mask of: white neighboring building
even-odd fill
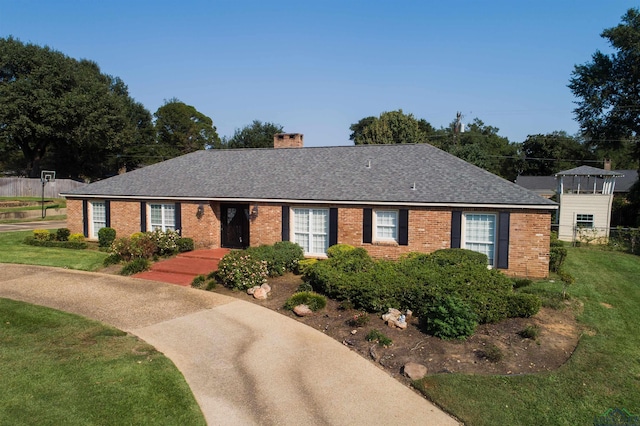
[[[565,241],[572,241],[581,240],[587,242],[602,242],[608,238],[611,219],[611,211],[616,177],[625,176],[617,172],[588,166],[581,166],[576,168],[560,172],[555,175],[558,183],[557,193],[559,197],[558,201],[560,205],[558,221],[558,239]]]

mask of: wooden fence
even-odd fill
[[[42,197],[42,184],[40,179],[35,178],[7,177],[5,178],[0,178],[0,196],[5,197]],[[60,193],[64,193],[85,185],[84,183],[68,179],[56,179],[55,182],[49,182],[45,184],[44,191],[45,189],[44,198],[60,198]]]

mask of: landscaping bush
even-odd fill
[[[49,230],[43,229],[37,229],[33,230],[33,237],[38,241],[48,241],[52,240],[53,235],[51,234]]]
[[[103,262],[103,266],[107,267],[108,266],[120,263],[123,260],[121,256],[117,254],[113,253],[112,253],[105,258]]]
[[[296,292],[308,292],[313,291],[313,288],[310,283],[306,282],[302,282],[298,287]]]
[[[26,237],[23,242],[28,245],[44,247],[53,247],[69,249],[82,250],[88,247],[87,243],[82,241],[66,241],[44,240],[38,240],[33,237]]]
[[[308,268],[318,262],[318,259],[312,258],[308,258],[310,259],[303,259],[299,260],[297,266],[294,271],[296,274],[300,275],[304,275],[304,274]]]
[[[206,281],[206,279],[205,275],[201,275],[203,274],[195,276],[191,283],[191,287],[200,289],[201,288],[203,287]]]
[[[161,256],[169,256],[178,253],[178,242],[181,237],[178,231],[170,230],[163,231],[159,229],[146,233],[146,234],[155,245],[155,250],[151,256],[140,256],[143,257],[150,257],[154,254],[157,254]]]
[[[58,228],[56,232],[56,237],[55,237],[57,241],[68,241],[70,234],[70,230],[67,228]]]
[[[392,345],[392,340],[385,335],[377,329],[372,329],[365,337],[366,340],[372,342],[377,342],[380,346],[384,347],[388,347]]]
[[[111,246],[111,253],[118,255],[125,261],[129,261],[133,259],[142,258],[149,259],[153,257],[157,250],[157,247],[150,233],[137,233],[128,238],[119,238],[115,239]]]
[[[295,243],[285,241],[278,242],[273,245],[264,245],[257,247],[251,247],[245,250],[249,254],[253,257],[260,260],[266,261],[268,272],[270,277],[280,276],[289,271],[294,271],[297,267],[299,261],[304,258],[304,253],[302,247]]]
[[[486,266],[488,264],[488,260],[487,256],[481,253],[470,250],[457,248],[453,248],[449,249],[440,249],[427,256],[431,261],[441,266],[457,266],[467,264],[476,264]]]
[[[131,275],[145,271],[149,269],[150,263],[148,259],[144,258],[135,258],[124,265],[120,272],[121,275]]]
[[[203,275],[199,275],[194,278],[190,286],[193,288],[201,289],[209,291],[213,289],[218,285],[215,279],[211,277],[211,273],[207,276]]]
[[[370,319],[369,313],[365,312],[357,312],[353,317],[348,320],[347,319],[347,324],[351,326],[352,327],[362,327],[369,323]]]
[[[70,242],[84,242],[85,240],[85,236],[81,233],[71,233],[73,234],[69,235],[68,240]]]
[[[539,327],[535,325],[527,325],[525,328],[518,333],[522,338],[533,339],[535,340],[538,336],[540,331]]]
[[[347,244],[336,244],[332,246],[330,246],[327,250],[327,256],[330,258],[342,255],[347,253],[355,249],[355,247]]]
[[[567,254],[567,250],[564,246],[564,243],[558,239],[556,232],[551,232],[550,245],[550,251],[549,270],[552,272],[559,272],[566,258]]]
[[[109,248],[112,244],[116,237],[116,229],[109,227],[104,227],[98,230],[98,246],[101,248]]]
[[[508,316],[512,318],[517,317],[525,318],[530,317],[538,313],[542,305],[541,299],[537,296],[533,294],[521,293],[514,293],[509,295],[508,300]]]
[[[464,339],[473,334],[478,324],[477,317],[470,306],[457,297],[448,295],[435,298],[429,303],[421,307],[418,313],[421,327],[425,332],[441,339]]]
[[[188,251],[193,251],[195,247],[194,240],[191,238],[186,237],[182,237],[178,239],[177,244],[177,249],[179,253],[190,252]]]
[[[343,245],[335,245],[331,256],[326,261],[333,267],[343,272],[362,272],[367,270],[373,266],[374,262],[373,260],[365,249],[361,247],[348,249],[351,246]]]
[[[292,295],[285,303],[284,308],[290,310],[299,305],[307,305],[311,311],[315,312],[322,309],[326,307],[327,300],[325,296],[318,294],[314,292],[299,292]]]
[[[259,286],[267,282],[268,273],[267,266],[267,262],[253,258],[252,256],[244,251],[233,251],[223,257],[218,266],[217,276],[225,286],[234,289],[245,290],[255,286]]]

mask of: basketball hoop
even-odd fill
[[[45,170],[41,171],[42,194],[41,206],[42,208],[42,218],[44,219],[46,216],[46,211],[44,203],[44,199],[45,187],[46,183],[54,183],[55,181],[55,171],[43,171]]]

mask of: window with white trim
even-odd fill
[[[576,214],[576,226],[579,228],[593,228],[594,224],[594,218],[593,214]]]
[[[175,204],[149,204],[150,214],[150,230],[154,231],[157,230],[165,231],[170,230],[175,230]]]
[[[321,209],[293,208],[293,226],[294,242],[300,245],[306,254],[313,255],[325,255],[327,251],[329,242],[329,209]]]
[[[375,241],[398,241],[398,211],[394,210],[375,210]]]
[[[463,223],[464,229],[463,233],[464,241],[463,248],[485,254],[488,258],[488,265],[495,266],[496,229],[496,214],[465,213]]]
[[[91,215],[91,224],[90,237],[94,239],[98,239],[98,233],[100,229],[106,227],[106,203],[103,201],[90,201]]]

